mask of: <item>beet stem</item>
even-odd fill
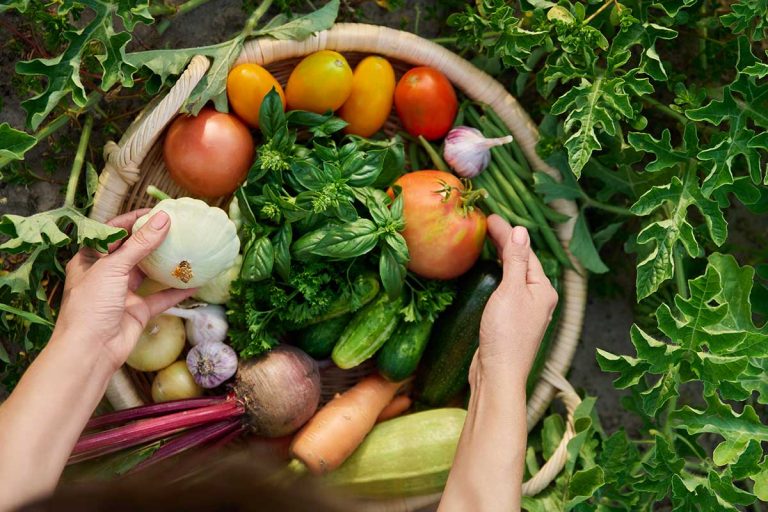
[[[180,411],[200,408],[225,402],[226,398],[220,396],[218,397],[209,397],[185,399],[141,406],[108,413],[91,419],[86,425],[84,430],[90,430],[103,428],[109,426]]]
[[[222,403],[196,409],[183,411],[159,417],[146,419],[111,429],[82,436],[73,449],[70,461],[74,458],[78,461],[84,460],[84,455],[91,459],[90,452],[98,453],[94,456],[103,455],[148,442],[163,438],[190,428],[244,415],[244,408],[235,400],[228,400]]]
[[[241,431],[243,427],[242,422],[237,419],[231,419],[196,428],[166,443],[148,458],[143,461],[132,469],[131,473],[138,471],[156,463],[195,447],[229,436],[232,433]]]

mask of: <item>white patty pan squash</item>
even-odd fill
[[[169,215],[171,224],[169,232],[163,243],[147,257],[140,262],[139,267],[149,278],[171,287],[186,289],[202,286],[232,266],[239,252],[240,245],[235,225],[222,209],[210,206],[200,200],[185,197],[176,199],[163,199],[147,214],[139,218],[132,227],[134,231],[140,229],[148,219],[161,210]]]

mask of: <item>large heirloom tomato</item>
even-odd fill
[[[471,268],[479,257],[486,234],[486,218],[483,212],[466,201],[464,187],[460,180],[450,173],[434,170],[423,170],[405,174],[393,184],[402,188],[405,228],[403,234],[408,247],[410,258],[408,269],[423,277],[433,279],[451,279],[459,276]],[[394,194],[390,189],[390,197]]]

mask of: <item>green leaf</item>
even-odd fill
[[[290,275],[291,259],[290,247],[292,242],[292,228],[290,224],[284,224],[277,232],[273,238],[272,243],[274,250],[274,267],[280,277],[288,281]]]
[[[536,172],[534,175],[534,184],[536,193],[543,197],[544,201],[548,203],[556,199],[581,199],[583,196],[583,192],[574,178],[572,173],[562,173],[563,178],[562,181],[558,181],[548,174],[543,172]]]
[[[262,29],[256,31],[251,35],[256,36],[268,36],[278,39],[291,39],[300,41],[305,39],[317,32],[329,29],[332,27],[338,15],[340,0],[331,0],[321,8],[309,14],[297,17],[286,23],[276,26],[272,22]]]
[[[329,229],[325,235],[317,244],[312,251],[316,255],[342,259],[350,259],[364,254],[371,251],[378,244],[379,235],[377,226],[370,220],[361,218],[350,223]]]
[[[37,143],[36,137],[19,130],[14,129],[7,123],[0,123],[0,168],[7,162],[14,160],[23,160],[25,153]]]
[[[270,239],[265,236],[251,238],[245,245],[243,252],[243,263],[241,269],[241,278],[246,281],[254,282],[264,280],[270,277],[275,261],[275,250]]]
[[[385,244],[381,249],[381,253],[379,261],[379,273],[381,281],[385,291],[391,299],[398,297],[401,293],[407,272],[405,265],[400,262],[395,251]]]
[[[578,216],[575,224],[573,236],[570,242],[569,248],[571,252],[584,266],[589,271],[595,273],[606,273],[609,269],[602,260],[594,244],[588,227],[586,221],[583,210]]]
[[[679,164],[684,164],[690,159],[695,157],[698,150],[698,136],[694,123],[686,125],[683,144],[679,149],[674,149],[671,144],[671,135],[668,129],[663,129],[661,139],[655,139],[652,135],[645,133],[632,132],[628,134],[627,141],[635,149],[655,156],[655,160],[644,167],[647,172],[656,172],[673,167]]]
[[[4,215],[0,221],[0,233],[8,235],[11,239],[0,245],[0,249],[13,253],[22,252],[30,252],[35,246],[51,246],[58,247],[71,242],[70,236],[64,233],[65,226],[72,226],[76,233],[76,245],[91,247],[104,252],[111,243],[121,239],[127,234],[124,230],[106,225],[88,218],[72,207],[63,207],[55,210],[43,212],[27,217],[23,217],[15,215]]]
[[[569,508],[585,501],[594,495],[597,490],[605,484],[605,475],[603,469],[597,465],[590,468],[577,471],[573,474],[569,487],[569,494],[570,498],[566,506]]]
[[[287,126],[287,120],[280,96],[273,87],[264,98],[261,104],[259,112],[259,128],[266,139],[272,139],[278,130],[283,129]]]
[[[0,303],[0,310],[10,314],[21,318],[31,323],[45,326],[53,328],[54,324],[48,320],[28,311],[21,310],[12,306],[6,304]]]

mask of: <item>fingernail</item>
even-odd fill
[[[514,244],[521,245],[526,245],[528,241],[528,233],[526,228],[518,226],[513,229],[511,236],[511,240]]]
[[[163,211],[160,211],[154,215],[149,221],[150,225],[153,229],[161,229],[169,222],[169,217],[167,213]]]

